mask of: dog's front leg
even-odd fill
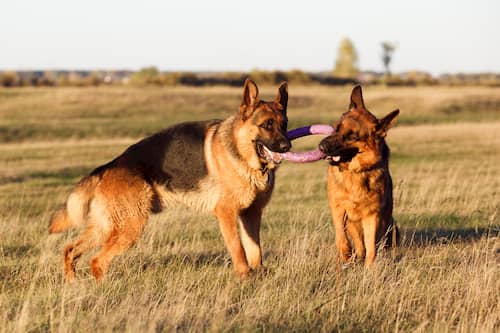
[[[365,265],[367,268],[371,268],[374,263],[376,255],[376,239],[377,231],[380,219],[377,213],[372,214],[366,217],[362,220],[363,230],[363,238],[366,250]]]
[[[352,249],[350,244],[347,238],[346,231],[346,211],[341,207],[331,204],[330,206],[335,232],[335,239],[336,245],[338,252],[339,257],[344,264],[349,261],[352,255]]]
[[[219,222],[220,229],[227,248],[230,253],[235,270],[239,277],[243,278],[247,276],[249,272],[249,268],[243,247],[242,246],[238,232],[237,220],[238,218],[238,208],[229,200],[226,200],[219,202],[215,209],[215,214]]]
[[[241,222],[241,236],[248,263],[251,268],[254,269],[262,266],[262,257],[260,243],[260,229],[262,213],[262,209],[257,207],[251,207],[241,212],[240,216]]]

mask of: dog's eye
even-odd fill
[[[270,119],[266,122],[261,124],[260,127],[265,129],[267,130],[271,130],[273,129],[274,121],[271,119]]]
[[[349,132],[344,135],[344,139],[349,140],[358,140],[359,138],[356,133],[352,132]]]

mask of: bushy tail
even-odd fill
[[[49,229],[49,233],[59,233],[76,226],[82,225],[85,223],[88,212],[90,201],[93,195],[94,190],[97,183],[97,178],[94,176],[89,176],[80,181],[75,188],[73,192],[69,195],[64,207],[58,210],[52,215]]]
[[[49,233],[59,233],[64,231],[70,228],[72,224],[71,223],[68,216],[66,207],[63,207],[55,212],[52,216],[50,222]]]

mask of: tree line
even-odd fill
[[[312,84],[335,85],[353,84],[353,83],[394,85],[434,85],[438,84],[453,85],[477,85],[500,86],[500,74],[494,73],[460,74],[447,74],[435,77],[426,72],[418,71],[411,71],[400,73],[393,73],[390,68],[397,48],[397,44],[387,41],[381,42],[381,52],[380,57],[384,70],[383,72],[369,71],[363,71],[359,70],[357,51],[352,41],[348,38],[344,38],[339,45],[336,59],[333,70],[317,73],[306,72],[298,69],[287,71],[271,71],[255,70],[248,72],[208,72],[204,73],[188,72],[162,72],[153,66],[143,68],[138,71],[44,71],[0,71],[0,86],[8,87],[31,86],[89,86],[129,84],[136,86],[175,86],[179,85],[192,86],[205,86],[216,85],[241,86],[246,78],[250,77],[261,84],[277,84],[285,80],[293,84],[308,85]]]

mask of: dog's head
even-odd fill
[[[323,153],[327,155],[326,159],[333,165],[341,165],[347,169],[358,170],[368,169],[386,157],[384,150],[388,150],[384,139],[388,131],[396,122],[400,110],[393,111],[381,119],[378,119],[366,109],[363,99],[361,86],[357,85],[352,91],[350,107],[348,112],[344,113],[341,117],[333,126],[334,130],[333,134],[320,141],[319,148]]]
[[[253,155],[258,157],[260,164],[269,166],[271,168],[275,165],[280,163],[281,159],[277,153],[283,153],[289,151],[291,147],[291,143],[287,136],[287,117],[286,113],[288,97],[287,83],[283,82],[279,87],[276,99],[272,102],[266,102],[259,99],[259,93],[257,85],[251,80],[247,79],[244,86],[243,97],[240,107],[239,118],[241,126],[238,135],[237,141],[242,142],[251,142],[251,149],[253,149]]]

